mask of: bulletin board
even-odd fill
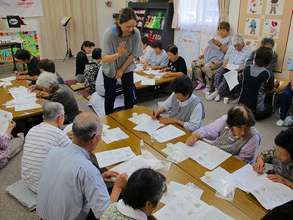
[[[40,55],[39,47],[38,42],[39,37],[36,31],[31,31],[11,32],[1,32],[0,30],[0,43],[1,41],[12,42],[21,42],[22,44],[22,48],[27,50],[34,56],[39,57]],[[2,49],[4,50],[0,50],[0,64],[10,64],[13,62],[13,58],[10,49]],[[15,47],[14,50],[18,50]]]
[[[275,41],[275,48],[274,48],[278,55],[277,71],[282,72],[283,65],[285,61],[285,57],[287,46],[290,27],[291,23],[293,4],[293,0],[241,0],[239,18],[238,33],[244,36],[246,44],[252,48],[250,49],[256,49],[260,44],[262,38],[267,37],[272,37]]]

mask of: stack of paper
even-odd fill
[[[0,110],[0,134],[4,134],[6,131],[8,127],[10,122],[12,121],[13,117],[11,113],[3,110]]]
[[[143,69],[144,65],[140,63],[138,64],[136,64],[136,70],[135,68],[134,72],[138,72],[143,71]]]
[[[187,190],[183,190],[176,192],[175,198],[169,203],[162,208],[157,212],[153,215],[159,220],[176,220],[180,219],[185,220],[189,219],[204,220],[208,219],[227,220],[233,219],[227,215],[216,208],[205,203],[191,193]]]
[[[235,183],[232,177],[231,178],[231,174],[224,169],[220,167],[219,167],[214,170],[210,172],[206,172],[204,176],[200,178],[201,180],[214,189],[215,189],[218,194],[223,197],[232,201],[234,197],[235,189]]]
[[[232,177],[236,183],[237,186],[244,191],[248,192],[254,195],[263,207],[269,210],[288,202],[293,200],[293,190],[285,185],[280,183],[273,182],[268,179],[265,174],[261,175],[257,174],[253,169],[251,165],[247,164],[247,165],[232,173]]]
[[[142,76],[136,73],[133,74],[134,79],[134,83],[138,82],[142,80]]]
[[[158,120],[149,119],[145,119],[135,127],[133,129],[137,131],[140,131],[148,133],[150,135],[151,135],[159,128],[163,126]]]
[[[134,172],[139,169],[146,168],[151,168],[155,170],[163,169],[165,164],[161,161],[157,159],[149,152],[146,153],[148,154],[143,153],[142,155],[136,156],[129,160],[120,164],[113,168],[111,170],[115,171],[119,173],[125,173],[129,176]]]
[[[186,154],[185,153],[180,145],[179,145],[168,143],[166,146],[166,148],[162,150],[164,153],[168,155],[167,159],[176,163],[179,163],[187,159],[188,159],[188,155]]]
[[[28,89],[22,86],[18,86],[20,87],[14,87],[9,89],[9,92],[13,98],[13,99],[5,103],[6,108],[9,108],[14,107],[15,109],[15,111],[21,111],[33,109],[37,108],[41,108],[41,105],[37,104],[36,101],[36,95],[35,93],[31,93]]]
[[[13,84],[9,81],[3,81],[5,82],[0,81],[0,87],[7,88],[5,87],[10,86]]]
[[[127,139],[129,136],[118,127],[117,128],[109,129],[107,129],[103,130],[102,136],[102,140],[107,144],[111,144],[110,143],[125,139]]]
[[[152,117],[144,113],[140,114],[133,115],[131,118],[127,119],[129,120],[135,124],[137,125],[141,123],[143,123],[149,120],[152,120]]]
[[[167,184],[167,191],[162,197],[160,201],[161,202],[165,204],[169,204],[173,202],[173,201],[177,199],[178,195],[189,194],[187,195],[191,196],[189,200],[192,201],[196,201],[200,200],[202,193],[203,195],[203,190],[199,188],[192,183],[182,184],[172,181]]]
[[[152,78],[142,77],[141,78],[141,85],[155,85],[156,81],[156,80]]]
[[[224,77],[229,87],[230,91],[234,89],[232,88],[234,88],[239,84],[238,77],[238,72],[234,70],[232,70],[224,74]]]
[[[97,153],[95,155],[99,164],[100,168],[108,167],[109,166],[125,161],[129,160],[135,156],[134,152],[132,151],[130,147],[125,147],[121,148]]]
[[[229,71],[239,70],[240,66],[241,65],[237,65],[229,63],[228,63],[225,68],[231,70]]]
[[[161,128],[152,133],[153,138],[154,138],[160,143],[166,142],[181,136],[185,135],[185,132],[180,129],[179,129],[173,125],[168,125],[166,126]]]
[[[16,80],[16,77],[14,76],[10,76],[12,77],[1,78],[0,81],[5,82],[10,82]]]
[[[158,70],[144,70],[144,73],[149,75],[162,76],[163,76],[163,73]]]

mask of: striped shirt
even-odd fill
[[[21,172],[22,178],[26,184],[33,192],[37,193],[39,185],[40,173],[42,166],[44,160],[46,159],[47,155],[51,148],[56,147],[65,147],[71,144],[71,140],[67,136],[62,130],[56,127],[45,122],[44,122],[32,128],[31,128],[25,138],[22,160],[22,165]]]

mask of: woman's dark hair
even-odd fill
[[[172,85],[173,91],[176,93],[181,93],[182,95],[190,97],[193,91],[192,82],[188,76],[184,75],[179,77],[178,77],[173,80]]]
[[[274,47],[275,43],[273,38],[263,38],[261,42],[262,47],[263,46],[267,44],[273,45],[271,46]]]
[[[265,67],[269,65],[272,59],[273,53],[272,49],[265,47],[262,46],[258,48],[255,53],[255,57],[254,60],[256,65],[260,67]]]
[[[170,45],[167,50],[169,52],[175,55],[179,54],[178,53],[178,49],[176,45]]]
[[[275,144],[279,146],[280,147],[284,148],[289,154],[292,160],[293,158],[293,127],[292,127],[290,128],[289,128],[280,132],[275,138]]]
[[[84,51],[84,47],[94,47],[95,45],[95,43],[90,41],[83,41],[82,45],[81,46],[81,50]]]
[[[122,31],[119,25],[118,24],[118,23],[120,24],[130,21],[128,20],[133,20],[137,21],[138,20],[137,16],[134,11],[133,9],[129,8],[125,8],[121,9],[119,16],[118,21],[119,22],[115,24],[117,25],[116,26],[119,38],[120,37],[122,37]],[[134,34],[134,31],[133,32]]]
[[[15,58],[19,60],[25,61],[26,60],[30,60],[31,58],[31,54],[28,50],[22,49],[18,49],[15,54]]]
[[[230,30],[230,26],[229,22],[222,21],[224,22],[220,22],[218,26],[218,30],[223,29],[227,31],[228,33]]]
[[[251,127],[255,125],[255,120],[254,116],[252,112],[249,108],[244,105],[238,105],[229,109],[226,124],[227,122],[228,127],[239,127],[244,126]]]
[[[55,73],[55,64],[52,60],[46,59],[42,59],[42,61],[41,59],[39,63],[38,66],[39,64],[39,69],[41,69],[48,72],[53,73]]]
[[[99,59],[101,59],[102,53],[102,52],[101,48],[95,48],[92,52],[92,58],[96,60]]]
[[[152,45],[152,48],[158,48],[162,50],[163,49],[162,42],[159,40],[155,40]]]
[[[160,173],[149,168],[144,168],[136,171],[131,175],[129,179],[124,192],[122,198],[125,204],[135,209],[143,209],[148,201],[152,203],[155,207],[158,204],[163,194],[166,190],[166,183],[165,185],[166,178]]]
[[[142,39],[142,43],[148,45],[149,45],[149,40],[147,36],[143,36]]]

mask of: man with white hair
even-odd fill
[[[225,55],[224,59],[223,66],[219,68],[216,72],[214,80],[214,85],[215,91],[205,97],[209,101],[215,100],[216,101],[220,101],[229,91],[228,85],[224,77],[224,74],[231,70],[227,67],[231,68],[227,65],[232,65],[235,67],[237,67],[236,71],[242,71],[244,67],[246,62],[249,58],[251,53],[250,49],[247,47],[245,47],[245,43],[243,37],[239,35],[235,35],[232,40],[232,44]]]
[[[72,122],[75,117],[79,112],[79,110],[77,102],[72,91],[65,85],[63,85],[59,84],[58,80],[56,75],[51,73],[45,72],[43,72],[39,77],[36,83],[37,89],[41,91],[37,92],[37,96],[40,97],[44,98],[48,100],[61,103],[64,107],[65,115],[65,122],[63,123],[67,124],[72,123]]]
[[[73,133],[73,142],[68,148],[58,148],[52,149],[43,165],[37,202],[37,213],[39,217],[45,220],[49,219],[68,220],[75,219],[84,220],[91,216],[98,220],[110,204],[110,201],[114,202],[117,201],[119,196],[127,182],[127,174],[121,174],[111,171],[106,171],[102,175],[92,161],[93,153],[101,138],[102,132],[102,125],[99,119],[94,113],[88,112],[82,112],[74,120],[72,129]],[[113,177],[116,179],[110,197],[104,181],[113,181]]]
[[[67,135],[59,128],[63,125],[64,119],[64,109],[61,103],[53,102],[46,102],[43,107],[43,119],[44,121],[40,124],[31,128],[25,138],[24,148],[23,152],[22,161],[21,172],[22,178],[25,183],[33,192],[37,193],[39,184],[39,180],[41,175],[41,169],[43,162],[47,156],[48,152],[53,148],[58,147],[64,147],[69,146],[71,142]]]

